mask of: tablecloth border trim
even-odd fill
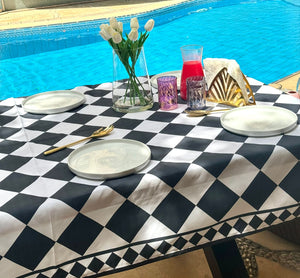
[[[156,242],[162,242],[166,240],[172,239],[179,238],[186,235],[193,234],[200,232],[204,230],[208,230],[213,227],[234,219],[239,219],[246,216],[256,215],[278,211],[285,211],[291,208],[297,207],[292,215],[295,216],[290,221],[300,217],[300,204],[298,204],[282,207],[276,210],[272,209],[261,211],[254,213],[249,213],[230,218],[204,228],[194,230],[182,233],[154,239],[150,240],[146,240],[128,244],[120,247],[87,255],[76,258],[58,265],[45,268],[44,269],[36,270],[18,277],[19,278],[23,278],[33,276],[31,275],[42,273],[46,271],[57,269],[57,270],[69,264],[79,262],[83,260],[92,258],[98,256],[109,254],[123,250],[131,248],[131,247]],[[145,264],[149,261],[150,262],[162,260],[162,259],[178,255],[204,247],[213,243],[208,242],[203,244],[202,244],[191,247],[168,254],[163,254],[163,256],[155,257],[157,258],[148,259],[144,262],[135,263],[129,266],[121,267],[121,271]],[[271,225],[264,223],[268,225],[267,226],[248,232],[244,232],[221,239],[213,241],[214,243],[221,242],[229,239],[234,239],[238,237],[244,236],[268,229]],[[88,278],[94,278],[102,276],[107,275],[118,272],[119,268],[106,271],[102,275],[100,273],[90,276],[85,276]],[[280,220],[283,222],[277,224],[280,224],[284,222],[284,220]]]

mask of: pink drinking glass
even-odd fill
[[[177,99],[178,101],[177,82],[177,78],[174,76],[163,76],[158,78],[157,77],[158,91],[158,97],[159,101],[160,109],[165,110],[172,110],[177,108],[178,106]]]

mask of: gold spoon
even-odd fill
[[[185,111],[188,115],[189,116],[193,117],[202,116],[208,115],[212,113],[225,111],[233,109],[231,108],[226,108],[226,109],[210,110],[185,110]]]
[[[52,154],[53,153],[66,148],[85,141],[91,139],[91,138],[95,138],[104,136],[108,134],[114,129],[113,125],[111,125],[105,128],[106,129],[101,128],[95,131],[89,136],[80,140],[74,142],[63,146],[52,149],[45,152],[44,151],[44,155]]]

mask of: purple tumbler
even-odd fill
[[[158,90],[158,96],[160,108],[163,110],[172,110],[177,108],[178,106],[177,99],[178,101],[177,82],[177,77],[173,76],[164,76],[157,78]]]

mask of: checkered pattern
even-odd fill
[[[119,269],[197,248],[207,243],[251,232],[298,217],[300,213],[299,203],[300,199],[299,183],[300,175],[300,125],[287,134],[272,137],[256,138],[236,135],[228,132],[221,127],[218,113],[203,117],[187,117],[184,111],[186,104],[180,103],[178,109],[170,111],[159,111],[157,101],[152,109],[143,112],[123,114],[114,111],[111,107],[111,83],[106,83],[98,86],[85,86],[74,88],[86,94],[87,102],[73,111],[52,115],[35,115],[27,113],[21,107],[22,99],[8,99],[0,102],[0,277],[12,278],[19,277],[92,277],[97,274],[111,273]],[[42,155],[44,151],[87,136],[98,128],[112,124],[116,127],[109,136],[97,140],[107,140],[115,138],[126,138],[140,141],[148,145],[153,153],[150,164],[138,174],[106,181],[92,181],[75,176],[67,167],[67,158],[71,151],[81,145],[46,156]],[[258,105],[263,104],[280,106],[290,109],[299,115],[300,101],[277,90],[249,78]]]

